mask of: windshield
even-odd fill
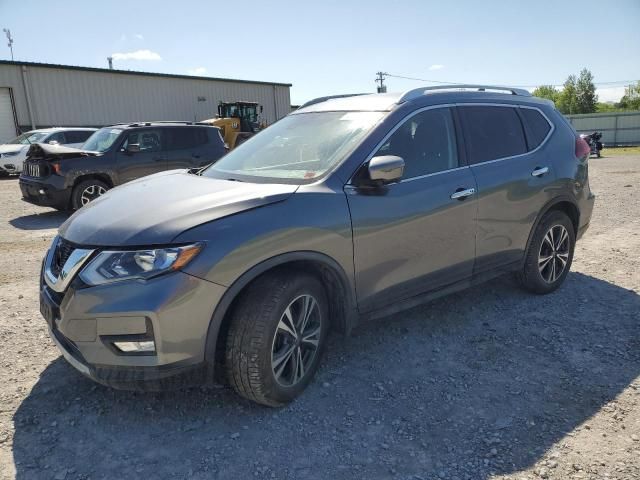
[[[343,160],[348,153],[354,148],[383,116],[384,112],[320,112],[290,115],[264,130],[229,153],[203,172],[203,176],[266,183],[308,183],[323,175]]]
[[[49,132],[27,132],[8,142],[8,144],[19,144],[26,145],[40,142],[51,133]]]
[[[92,134],[82,146],[82,149],[92,151],[103,153],[109,149],[124,130],[115,128],[105,127]]]

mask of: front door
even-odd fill
[[[471,277],[475,252],[476,187],[473,175],[468,167],[461,165],[457,149],[456,135],[452,112],[448,106],[421,110],[401,123],[374,155],[397,155],[405,160],[405,168],[402,180],[372,192],[349,186],[345,188],[352,218],[356,286],[360,311],[371,311],[385,306],[392,302],[405,299]]]
[[[121,184],[150,174],[165,170],[167,166],[167,160],[164,151],[164,142],[162,129],[137,129],[131,131],[127,134],[123,143],[117,154],[118,177]],[[130,151],[129,144],[138,145],[135,151]]]

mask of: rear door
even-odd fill
[[[522,259],[530,231],[539,212],[552,196],[555,175],[551,159],[543,144],[553,127],[539,109],[528,109],[525,115],[534,115],[537,122],[537,140],[531,135],[527,137],[520,108],[515,105],[468,105],[462,104],[457,107],[463,125],[467,156],[478,187],[478,227],[476,245],[476,261],[474,270],[476,274],[497,268],[509,266]]]
[[[457,142],[453,112],[448,106],[419,111],[397,126],[395,132],[388,137],[374,155],[397,155],[405,160],[404,176],[401,181],[376,190],[362,189],[347,185],[345,189],[352,218],[355,272],[359,306],[362,311],[375,310],[395,301],[407,299],[429,290],[435,289],[471,277],[474,259],[476,206],[474,177],[462,160]]]
[[[127,182],[141,177],[165,170],[167,165],[166,156],[164,152],[164,129],[155,128],[132,130],[125,134],[125,138],[116,155],[117,161],[118,177],[121,183]],[[139,147],[139,151],[133,152],[128,151],[128,145],[136,143]]]
[[[203,166],[208,164],[212,161],[207,154],[208,137],[205,128],[199,127],[175,127],[166,129],[167,135],[167,169],[195,168]]]

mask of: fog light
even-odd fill
[[[153,340],[151,341],[130,341],[114,342],[114,345],[121,351],[126,353],[143,352],[155,352],[155,344]]]
[[[43,189],[39,189],[38,193],[42,195],[46,194],[45,193],[45,190]]]

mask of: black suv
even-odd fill
[[[114,125],[98,130],[78,149],[54,145],[35,144],[30,147],[20,180],[20,186],[24,200],[37,205],[50,206],[61,210],[78,209],[117,185],[160,171],[185,168],[190,169],[203,167],[217,160],[226,153],[224,142],[218,127],[188,122],[153,122]]]

